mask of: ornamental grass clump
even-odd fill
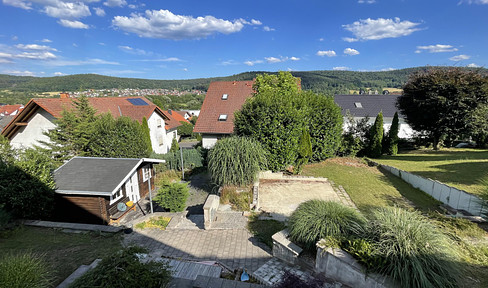
[[[3,287],[18,288],[23,287],[28,288],[33,287],[37,287],[41,288],[46,287],[52,287],[53,277],[50,267],[48,267],[42,257],[42,256],[32,253],[26,252],[28,253],[16,254],[5,254],[0,260],[0,286]]]
[[[264,150],[261,144],[249,138],[233,136],[219,140],[208,154],[208,169],[215,184],[222,186],[232,185],[237,186],[244,186],[253,183],[258,173],[261,169],[266,167],[267,163]]]
[[[290,217],[289,222],[289,229],[291,240],[302,244],[308,249],[314,249],[317,242],[321,239],[330,237],[340,239],[359,234],[366,222],[365,218],[355,209],[345,206],[340,203],[320,200],[310,200],[300,204]]]
[[[454,243],[423,216],[417,212],[412,212],[397,208],[388,207],[380,209],[374,212],[368,230],[377,251],[384,259],[384,265],[376,267],[375,271],[387,275],[404,287],[458,287],[457,282],[462,271],[458,261]]]

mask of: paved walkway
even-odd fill
[[[157,253],[164,257],[187,260],[194,260],[199,261],[210,260],[217,261],[230,270],[241,268],[245,268],[251,273],[255,271],[272,257],[270,249],[256,239],[245,229],[221,230],[204,230],[182,229],[163,230],[151,229],[144,229],[124,236],[124,245],[128,245],[135,244],[143,246],[149,249],[151,253]]]

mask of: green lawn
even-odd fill
[[[360,210],[367,215],[371,209],[386,206],[398,206],[410,209],[418,209],[446,233],[451,235],[453,239],[458,239],[459,249],[463,265],[466,269],[465,273],[466,277],[460,287],[488,287],[488,234],[482,230],[475,224],[463,219],[448,218],[436,212],[439,202],[420,190],[414,188],[402,180],[379,168],[367,166],[363,160],[355,158],[333,158],[326,161],[305,166],[302,174],[307,176],[324,177],[343,187]],[[473,153],[472,157],[480,154]]]
[[[424,177],[433,179],[466,191],[470,193],[477,194],[482,193],[484,186],[479,182],[484,179],[488,179],[488,150],[474,149],[462,149],[452,148],[450,149],[443,149],[438,151],[428,150],[420,150],[410,151],[393,156],[383,156],[379,159],[375,159],[376,162],[398,168]]]
[[[65,233],[58,230],[48,228],[24,227],[22,226],[12,231],[0,231],[0,255],[4,255],[7,253],[20,253],[28,251],[43,255],[45,260],[54,272],[55,278],[53,285],[54,288],[82,264],[90,264],[93,260],[107,256],[122,248],[120,235],[101,235],[97,233],[77,234],[69,233]]]

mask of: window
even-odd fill
[[[110,205],[114,203],[123,197],[123,192],[121,187],[120,189],[115,192],[115,193],[111,195],[110,200]]]
[[[355,107],[358,108],[363,108],[362,104],[359,102],[355,102]]]
[[[159,145],[163,145],[164,143],[164,137],[162,136],[158,136],[158,141]]]
[[[142,170],[143,178],[143,182],[145,182],[149,179],[151,178],[151,170],[150,166],[145,166],[145,168],[144,166]]]
[[[227,114],[223,114],[219,115],[219,116],[218,120],[221,121],[226,121],[227,119]]]
[[[228,94],[223,94],[221,99],[223,100],[227,100],[228,98]]]
[[[161,127],[162,126],[161,119],[157,119],[157,127]]]

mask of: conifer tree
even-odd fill
[[[392,124],[388,133],[388,138],[387,142],[388,147],[387,152],[388,155],[397,155],[398,151],[398,142],[399,122],[398,113],[396,112],[392,121]]]
[[[142,128],[146,137],[145,138],[146,144],[148,145],[148,149],[151,153],[153,151],[151,142],[150,131],[147,119],[144,116],[141,124],[142,126]]]
[[[383,127],[383,116],[381,111],[377,116],[373,125],[371,128],[370,133],[370,138],[368,150],[367,156],[373,158],[378,158],[381,156],[382,152]]]

